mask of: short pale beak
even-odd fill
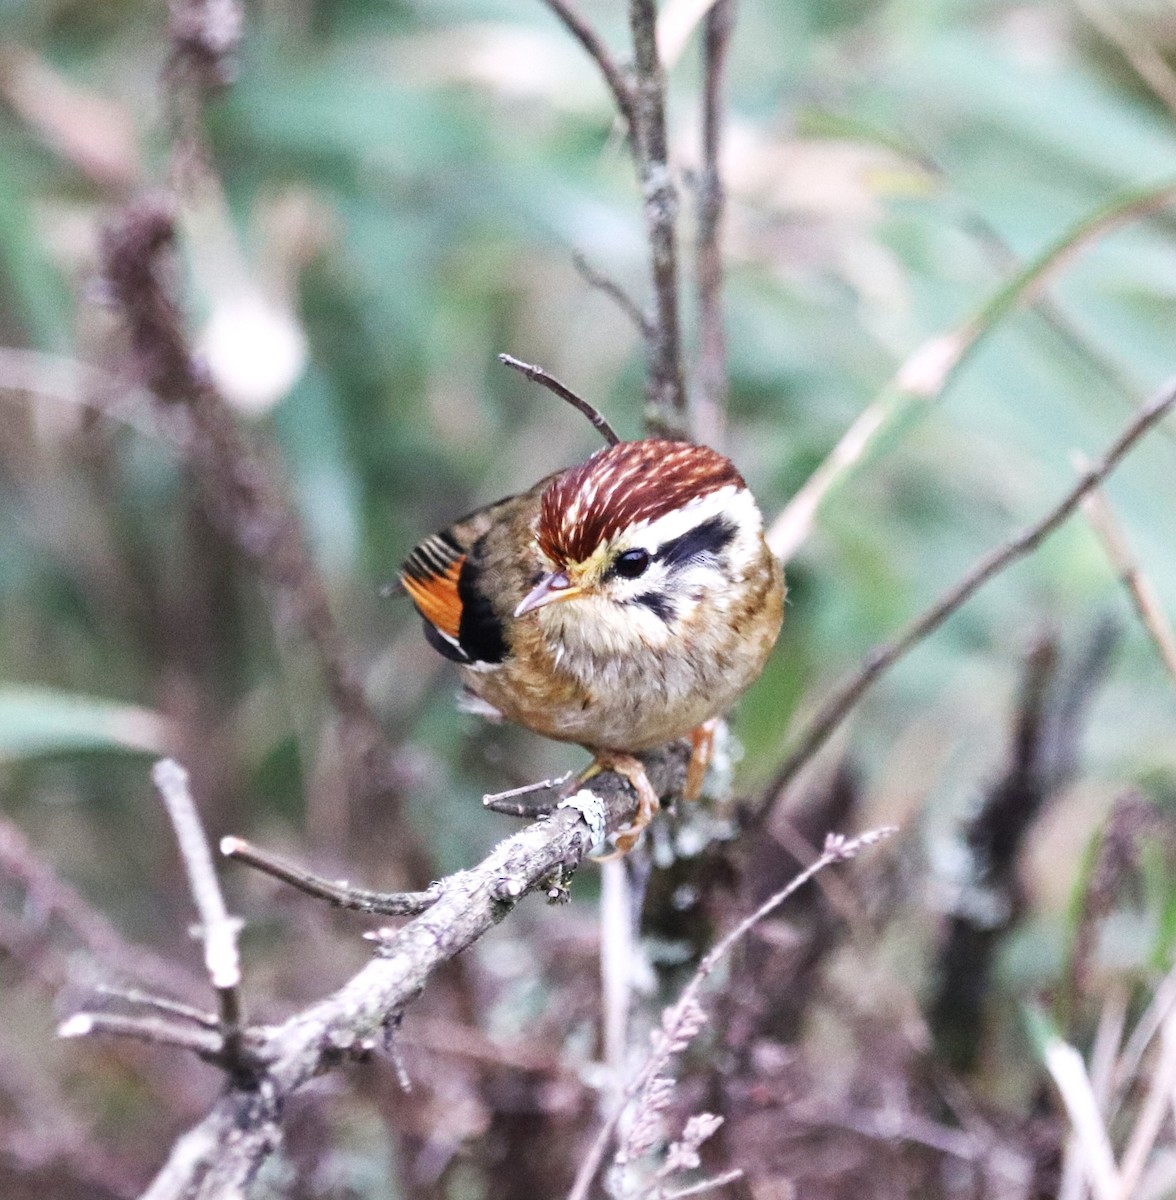
[[[573,585],[565,571],[556,571],[544,576],[540,581],[515,609],[514,616],[518,617],[553,602],[569,599],[581,593],[581,588]]]

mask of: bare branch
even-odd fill
[[[682,372],[679,325],[676,234],[677,194],[669,166],[665,111],[665,80],[656,40],[657,0],[630,0],[629,13],[634,49],[636,99],[633,143],[650,247],[655,313],[655,339],[650,347],[646,390],[647,406],[646,423],[652,431],[675,436],[685,435],[687,424],[686,397]]]
[[[241,977],[237,938],[243,923],[228,913],[216,874],[206,834],[191,795],[187,771],[174,760],[164,758],[153,767],[152,778],[171,820],[200,921],[197,932],[204,944],[204,962],[219,1002],[224,1055],[231,1060],[240,1046],[242,1014],[238,989]],[[145,1025],[161,1025],[155,1018],[125,1018]]]
[[[727,359],[722,300],[723,272],[721,229],[725,203],[725,194],[720,171],[720,142],[723,122],[722,91],[727,52],[735,18],[736,0],[717,0],[706,14],[703,51],[704,75],[702,138],[703,163],[698,185],[697,280],[699,347],[696,378],[695,431],[701,441],[719,447],[723,439],[727,393]]]
[[[340,719],[350,798],[358,804],[376,799],[395,824],[396,843],[402,848],[404,873],[410,883],[425,883],[432,875],[430,860],[411,826],[403,819],[391,753],[331,612],[326,586],[306,550],[297,514],[273,479],[271,468],[238,428],[230,410],[191,351],[171,285],[176,270],[172,252],[175,235],[174,204],[166,196],[146,196],[127,206],[103,237],[103,270],[112,299],[124,317],[137,371],[166,413],[176,406],[189,412],[192,428],[188,457],[211,515],[271,585],[271,614],[276,628],[292,622],[316,653],[330,699]]]
[[[554,13],[585,50],[597,65],[609,88],[621,116],[630,132],[636,129],[635,100],[632,87],[597,33],[567,0],[542,0],[545,5]]]
[[[173,1046],[193,1052],[205,1059],[220,1063],[226,1058],[227,1042],[221,1033],[190,1024],[164,1020],[158,1017],[146,1017],[100,1012],[81,1012],[70,1017],[59,1026],[57,1035],[65,1040],[95,1035],[117,1036],[156,1044]]]
[[[169,997],[159,996],[136,989],[123,988],[101,983],[94,988],[94,994],[116,1000],[120,1000],[130,1005],[156,1011],[163,1014],[192,1022],[207,1029],[216,1030],[220,1029],[220,1021],[218,1017],[194,1006],[177,1001]]]
[[[1176,384],[1170,383],[1151,401],[1141,409],[1106,452],[1044,517],[983,557],[963,577],[891,641],[876,647],[868,653],[861,669],[835,690],[809,721],[797,739],[795,747],[775,775],[767,794],[774,795],[787,786],[823,745],[877,678],[944,622],[979,589],[1008,566],[1032,552],[1072,514],[1086,496],[1112,472],[1129,450],[1176,406]]]
[[[221,840],[220,850],[225,857],[239,861],[310,895],[343,909],[379,915],[396,916],[416,915],[424,911],[436,901],[439,893],[434,889],[419,892],[387,893],[351,887],[346,881],[329,881],[267,851],[263,851],[240,837],[227,836]]]
[[[589,285],[605,294],[617,304],[638,330],[647,343],[653,341],[655,336],[655,328],[641,308],[616,281],[596,270],[580,252],[574,252],[572,260],[577,271]]]
[[[383,1043],[384,1031],[423,989],[434,972],[487,932],[528,892],[544,887],[551,876],[572,872],[606,835],[627,826],[637,809],[637,798],[627,779],[605,771],[549,817],[504,840],[480,865],[448,877],[437,885],[437,899],[429,909],[398,931],[384,931],[379,937],[379,956],[331,996],[275,1027],[250,1030],[250,1056],[260,1065],[252,1082],[233,1080],[207,1117],[174,1145],[169,1159],[143,1200],[220,1200],[243,1190],[281,1139],[278,1118],[290,1096],[318,1075],[371,1052]],[[681,788],[687,767],[684,743],[649,756],[645,762],[650,781],[661,796]]]
[[[744,1177],[744,1171],[740,1168],[733,1168],[722,1173],[686,1187],[670,1192],[663,1193],[659,1200],[685,1200],[689,1197],[698,1196],[738,1181]]]
[[[201,919],[199,933],[205,945],[205,964],[214,987],[220,992],[232,992],[240,984],[240,969],[237,938],[242,922],[228,913],[215,871],[207,838],[191,795],[187,771],[173,760],[163,759],[155,765],[151,776],[171,820],[188,877],[191,892]]]
[[[571,405],[587,417],[589,421],[602,435],[609,445],[618,445],[621,439],[600,411],[542,368],[536,365],[526,363],[506,353],[500,353],[498,357],[500,362],[520,372],[533,382],[537,382]]]
[[[573,777],[574,772],[568,771],[563,775],[499,792],[483,795],[483,805],[492,811],[512,816],[533,818],[554,810],[555,804],[541,801],[528,805],[517,803],[510,803],[511,799],[544,791],[553,791],[559,789]]]

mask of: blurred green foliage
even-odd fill
[[[508,826],[480,809],[480,792],[563,771],[572,755],[514,729],[485,729],[453,708],[453,676],[424,648],[406,604],[377,594],[418,536],[593,449],[587,425],[495,362],[499,350],[542,364],[599,405],[627,437],[640,432],[641,344],[623,314],[574,270],[576,251],[639,298],[647,294],[640,208],[626,151],[595,71],[537,1],[451,0],[447,3],[263,0],[251,6],[235,84],[212,102],[206,118],[222,197],[204,195],[185,224],[186,302],[195,334],[245,291],[307,351],[262,401],[241,402],[241,420],[272,441],[375,703],[404,750],[414,784],[412,814],[447,869],[469,862]],[[730,74],[729,205],[730,452],[774,515],[916,346],[973,315],[1017,268],[1119,195],[1176,178],[1174,115],[1076,9],[1053,3],[742,0]],[[168,944],[177,917],[152,903],[166,841],[140,756],[125,764],[126,721],[176,722],[207,790],[212,832],[261,833],[346,856],[345,819],[306,806],[327,702],[307,651],[272,628],[259,582],[202,516],[176,454],[146,416],[130,424],[96,418],[79,381],[57,387],[57,362],[2,352],[0,359],[0,801],[50,860],[129,929]],[[1044,511],[1074,480],[1073,452],[1094,456],[1176,364],[1176,225],[1164,210],[1102,236],[1050,278],[1044,305],[1005,316],[941,401],[833,498],[790,570],[791,600],[778,652],[737,713],[745,788],[768,777],[796,716],[987,549]],[[1000,762],[1021,654],[1045,625],[1077,644],[1106,611],[1123,621],[1123,642],[1084,750],[1081,797],[1065,830],[1043,830],[1031,900],[1052,951],[1011,960],[1008,987],[1027,995],[1056,973],[1079,852],[1121,787],[1141,780],[1160,801],[1173,795],[1175,692],[1093,535],[1077,518],[1032,559],[999,578],[875,688],[838,742],[864,773],[868,820],[896,817],[925,833],[932,863]],[[169,133],[158,89],[167,49],[165,7],[136,1],[6,0],[0,6],[0,345],[122,369],[95,279],[98,232],[121,198],[165,172]],[[1168,612],[1176,608],[1176,431],[1169,422],[1117,472],[1107,492]],[[674,155],[681,167],[687,281],[697,136],[698,52],[693,42],[670,74]],[[271,326],[242,319],[221,351],[224,371],[265,369]],[[1176,29],[1161,11],[1138,7],[1129,17],[1163,61],[1176,49]],[[1149,872],[1149,901],[1166,954],[1171,941],[1171,884]],[[584,4],[614,46],[624,46],[624,8],[616,2]],[[351,828],[378,885],[380,829]]]

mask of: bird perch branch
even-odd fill
[[[223,1200],[240,1195],[281,1141],[280,1117],[289,1097],[317,1076],[378,1051],[408,1004],[419,995],[435,971],[489,931],[527,894],[573,872],[599,843],[633,819],[638,798],[626,778],[607,771],[559,807],[551,817],[533,823],[501,843],[482,863],[436,883],[432,906],[403,927],[377,933],[378,956],[335,993],[276,1026],[245,1029],[253,1073],[248,1078],[231,1075],[225,1091],[206,1118],[176,1143],[143,1200]],[[217,1057],[210,1032],[196,1024],[163,1028],[159,1020],[129,1020],[86,1014],[84,1022],[67,1023],[62,1031],[73,1037],[104,1032],[180,1044],[206,1057]],[[687,747],[680,743],[646,759],[647,776],[660,795],[679,791],[685,779]]]

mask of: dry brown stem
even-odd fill
[[[103,266],[111,297],[123,316],[138,374],[166,411],[178,406],[189,414],[192,427],[187,456],[212,517],[259,570],[269,586],[274,626],[293,625],[312,647],[318,659],[333,707],[339,716],[350,797],[359,806],[375,799],[392,822],[405,880],[410,886],[426,884],[431,876],[429,857],[402,815],[392,755],[331,612],[325,584],[305,548],[300,525],[271,468],[238,427],[227,405],[193,355],[173,291],[175,222],[173,201],[162,195],[148,195],[127,206],[103,237]]]
[[[1084,498],[1108,476],[1137,442],[1176,407],[1176,384],[1169,383],[1137,413],[1101,458],[1082,474],[1079,480],[1045,516],[984,556],[925,612],[910,622],[896,638],[869,651],[861,669],[839,686],[810,719],[798,737],[795,746],[777,772],[767,792],[770,798],[790,784],[800,770],[821,748],[877,678],[938,627],[987,582],[1011,564],[1032,552],[1076,510]]]
[[[524,362],[509,354],[501,353],[498,356],[500,362],[518,371],[531,381],[537,382],[565,401],[584,415],[610,446],[618,444],[621,440],[611,425],[600,411],[540,366]]]
[[[718,448],[723,440],[728,382],[726,345],[722,303],[723,269],[721,233],[725,196],[720,169],[721,136],[723,124],[722,91],[728,46],[735,19],[736,0],[717,0],[706,15],[704,31],[704,78],[702,140],[702,169],[698,183],[698,222],[697,269],[699,346],[696,381],[695,432],[700,441]]]
[[[263,850],[240,838],[231,836],[221,839],[220,848],[224,856],[244,863],[305,893],[341,909],[378,915],[395,916],[416,915],[424,911],[436,901],[438,893],[434,888],[416,892],[387,893],[352,887],[345,881],[330,881],[267,851]]]
[[[655,0],[630,0],[629,14],[634,50],[635,88],[635,118],[633,143],[650,248],[654,299],[654,338],[650,345],[646,392],[647,406],[646,422],[651,431],[679,437],[686,433],[686,397],[681,362],[676,235],[677,192],[669,165],[665,107],[665,77],[657,46],[657,9]]]

